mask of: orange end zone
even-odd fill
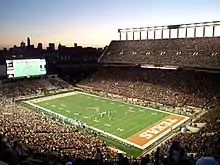
[[[140,146],[144,146],[145,145],[151,141],[159,137],[165,133],[165,132],[170,130],[171,132],[172,127],[179,123],[183,120],[187,118],[188,117],[174,115],[170,115],[168,116],[162,120],[154,124],[139,132],[133,135],[127,139],[127,140]]]

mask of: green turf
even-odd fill
[[[169,114],[157,111],[154,111],[147,108],[136,106],[131,104],[123,103],[124,102],[110,100],[92,95],[88,95],[83,93],[78,93],[78,94],[61,98],[51,100],[38,103],[36,104],[42,107],[46,108],[63,115],[71,118],[81,120],[89,125],[112,134],[125,139],[136,133],[157,122],[170,115]],[[115,111],[115,114],[110,117],[106,115],[104,117],[100,117],[97,113],[106,112],[109,111]],[[99,121],[97,122],[93,120]]]

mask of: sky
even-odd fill
[[[119,39],[119,35],[117,29],[131,27],[138,27],[160,25],[164,25],[210,21],[216,21],[220,20],[220,0],[1,0],[0,7],[0,48],[5,47],[11,47],[14,45],[20,45],[21,40],[25,42],[28,35],[31,39],[31,43],[36,46],[38,42],[42,42],[45,48],[51,42],[56,44],[56,47],[60,42],[62,45],[73,46],[74,42],[79,45],[86,46],[102,47],[109,44],[113,40]]]

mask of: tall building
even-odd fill
[[[22,48],[25,48],[25,43],[22,41],[20,44],[21,49]]]
[[[37,49],[42,50],[42,43],[38,43]]]
[[[53,43],[49,43],[49,49],[51,50],[55,50],[55,44]]]
[[[28,36],[27,41],[27,46],[30,47],[30,38]]]

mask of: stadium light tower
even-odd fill
[[[212,37],[215,37],[215,34],[216,26],[220,26],[220,21],[214,21],[210,22],[203,22],[186,24],[172,25],[160,26],[144,27],[136,28],[132,28],[118,29],[119,36],[119,40],[122,40],[122,33],[125,33],[126,38],[124,39],[128,40],[128,33],[132,33],[132,38],[134,41],[135,37],[134,38],[135,32],[140,32],[140,40],[142,40],[142,33],[143,31],[146,32],[146,39],[149,39],[149,32],[152,31],[153,31],[153,39],[156,39],[156,31],[161,31],[161,39],[165,38],[164,37],[164,30],[168,30],[169,32],[169,37],[167,38],[171,38],[172,34],[172,30],[176,29],[176,35],[178,39],[180,36],[179,31],[180,33],[180,29],[185,29],[185,38],[188,38],[188,30],[189,28],[193,28],[194,32],[193,37],[197,37],[197,28],[202,27],[202,37],[205,37],[206,35],[206,27],[212,27]]]

